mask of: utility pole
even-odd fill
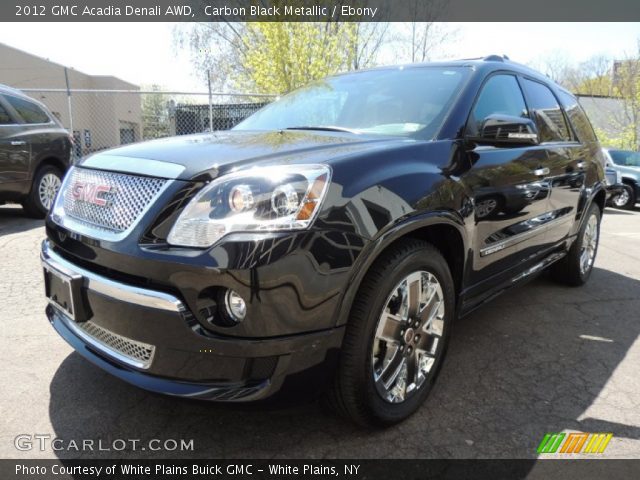
[[[211,75],[211,71],[207,70],[208,91],[209,95],[209,131],[213,133],[213,106],[212,101],[213,99],[212,94]]]
[[[72,136],[73,134],[73,120],[72,105],[70,85],[69,80],[68,71],[67,67],[64,67],[64,71],[68,103],[69,125],[69,129]]]

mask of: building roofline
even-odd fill
[[[114,79],[121,82],[125,83],[135,88],[139,88],[139,85],[133,83],[112,75],[96,75],[90,74],[80,70],[78,70],[73,67],[64,65],[46,58],[21,49],[0,41],[0,46],[5,47],[20,53],[37,59],[59,67],[68,69],[74,72],[85,76],[91,79]]]

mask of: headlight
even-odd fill
[[[234,232],[297,230],[307,228],[313,221],[326,194],[330,180],[330,170],[328,166],[320,165],[288,165],[280,166],[260,167],[223,176],[206,185],[189,203],[179,217],[168,236],[168,244],[195,247],[209,247],[225,235]]]

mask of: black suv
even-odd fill
[[[25,211],[31,217],[43,218],[51,206],[65,172],[69,168],[71,159],[71,140],[69,135],[45,106],[15,89],[0,85],[0,204],[10,201],[21,202]]]
[[[557,280],[579,286],[589,279],[598,246],[600,221],[605,199],[602,152],[588,120],[573,96],[534,71],[499,57],[476,60],[382,68],[339,75],[307,86],[272,103],[229,131],[166,139],[124,147],[90,156],[68,173],[47,222],[47,236],[41,252],[49,301],[46,313],[54,328],[84,357],[119,378],[149,390],[177,396],[224,401],[258,400],[280,391],[320,388],[338,410],[362,424],[388,425],[406,418],[420,406],[431,390],[445,352],[453,320],[551,266]]]

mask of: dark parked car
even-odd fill
[[[21,203],[27,215],[42,219],[51,206],[64,174],[70,165],[71,153],[71,141],[68,133],[44,105],[15,89],[0,85],[0,203],[12,201]]]
[[[640,153],[632,151],[611,149],[604,149],[607,169],[614,169],[621,178],[622,188],[611,197],[610,203],[617,208],[628,209],[633,209],[635,205],[640,197]]]
[[[260,400],[279,392],[320,389],[334,408],[362,424],[389,425],[415,412],[429,394],[443,359],[454,320],[550,266],[557,280],[576,286],[589,280],[598,246],[600,221],[605,199],[602,152],[588,120],[573,96],[534,71],[499,57],[475,60],[381,68],[335,76],[300,89],[267,106],[230,131],[166,139],[120,148],[88,157],[68,173],[46,225],[48,238],[41,247],[49,304],[45,312],[54,328],[84,357],[114,375],[143,388],[172,395],[220,401]],[[511,213],[484,216],[476,212],[478,198],[503,191],[512,200],[520,189],[526,201],[509,200]]]

